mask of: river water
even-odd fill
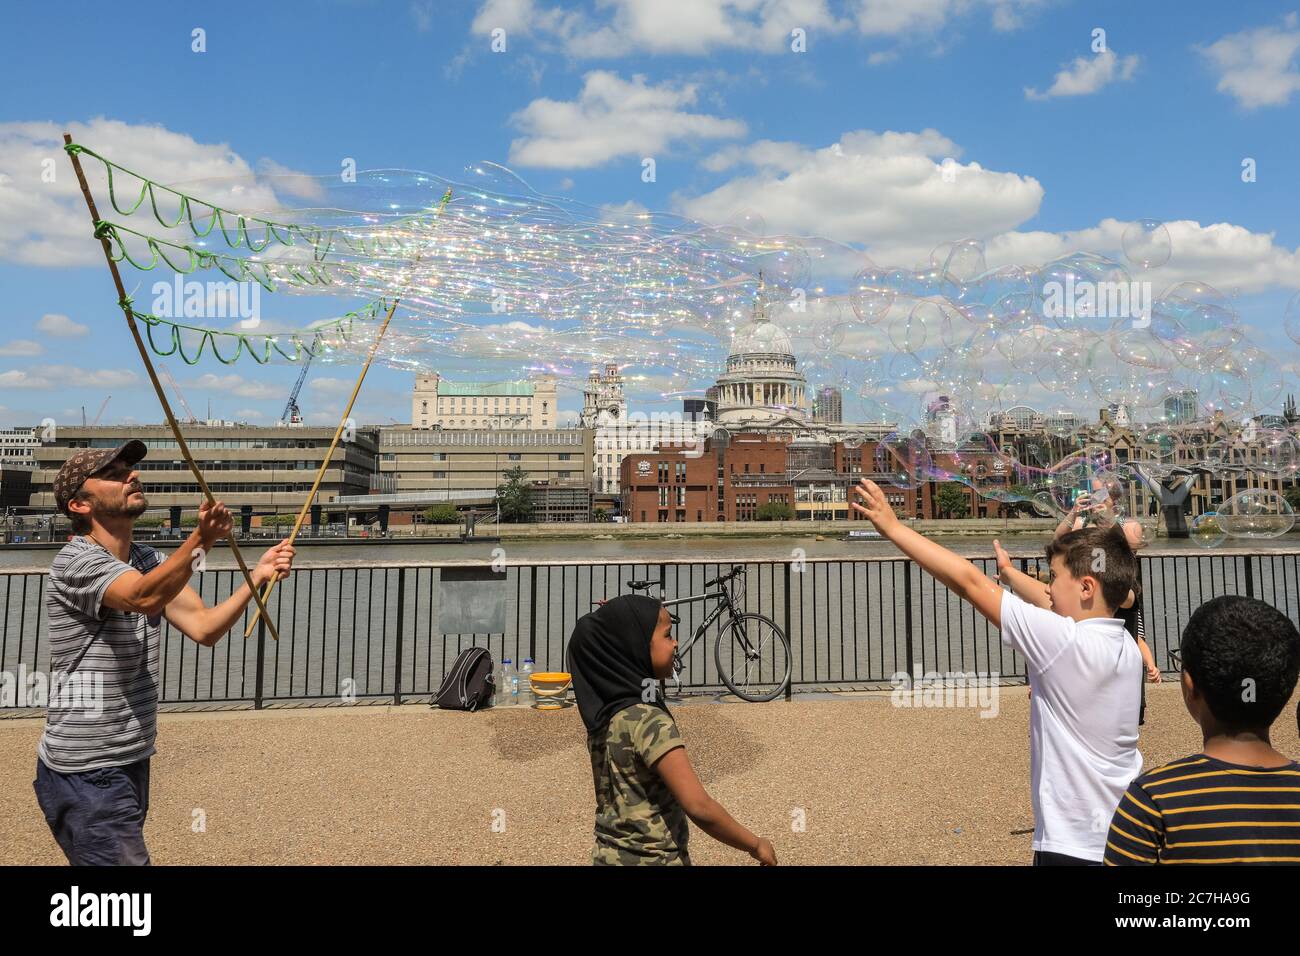
[[[840,537],[777,537],[581,540],[522,540],[411,544],[370,541],[354,544],[314,544],[304,541],[298,549],[298,568],[398,562],[421,565],[468,562],[491,562],[499,557],[509,563],[566,562],[752,561],[757,562],[797,560],[800,550],[804,558],[849,560],[901,556],[889,542],[877,540],[847,541]],[[1157,539],[1149,550],[1163,553],[1210,554],[1233,550],[1300,553],[1300,533],[1255,542],[1241,541],[1241,547],[1204,548],[1191,539]],[[0,569],[47,569],[56,551],[47,549],[0,550]],[[933,536],[947,547],[967,557],[991,556],[993,535]],[[1041,554],[1048,535],[1006,535],[998,539],[1015,555],[1036,556]],[[211,568],[236,567],[224,545],[211,556]],[[266,545],[252,540],[241,546],[250,562]]]

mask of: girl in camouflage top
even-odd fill
[[[566,652],[580,714],[587,730],[596,799],[594,865],[689,865],[687,817],[715,839],[747,852],[765,866],[777,862],[771,843],[740,825],[704,790],[687,757],[684,742],[659,690],[659,680],[671,677],[675,647],[668,610],[659,601],[640,595],[625,595],[613,599],[578,621]]]

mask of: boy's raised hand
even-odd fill
[[[995,539],[993,543],[999,580],[1005,583],[1009,583],[1006,579],[1006,572],[1012,568],[1011,560],[1007,552],[1001,545],[999,540]]]
[[[861,514],[865,515],[882,534],[887,534],[890,529],[898,526],[899,520],[883,492],[876,483],[863,477],[854,488],[854,493],[862,499],[862,503],[852,502],[852,507]]]

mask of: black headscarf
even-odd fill
[[[602,731],[619,710],[636,703],[652,703],[668,712],[654,676],[650,648],[662,604],[659,600],[641,595],[620,595],[579,619],[570,638],[567,655],[580,715],[589,733]],[[654,681],[655,696],[651,702],[643,699],[647,679]]]

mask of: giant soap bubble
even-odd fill
[[[1293,509],[1285,499],[1274,491],[1257,489],[1239,493],[1217,510],[1217,523],[1224,533],[1231,537],[1260,539],[1274,538],[1285,534],[1291,530],[1295,522]]]

